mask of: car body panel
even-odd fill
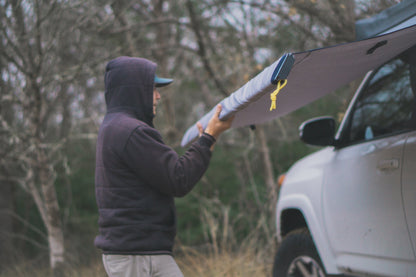
[[[409,134],[407,139],[404,151],[404,159],[403,157],[404,164],[402,170],[402,195],[404,204],[405,212],[405,216],[408,224],[408,228],[409,234],[411,238],[414,252],[416,252],[416,169],[414,165],[416,165],[416,131]],[[416,273],[413,275],[416,276]]]
[[[292,209],[297,209],[303,214],[323,263],[327,271],[332,274],[337,274],[341,272],[337,269],[332,251],[329,247],[329,241],[324,228],[323,214],[316,211],[321,211],[322,195],[320,187],[323,183],[324,172],[323,171],[324,165],[328,164],[334,154],[333,148],[329,147],[321,150],[308,156],[294,164],[291,169],[287,174],[283,185],[282,186],[278,202],[276,214],[277,216],[276,220],[278,232],[278,241],[282,240],[280,229],[280,216],[285,210]],[[298,174],[298,167],[302,170],[302,174]],[[317,160],[315,157],[319,157]]]
[[[337,266],[342,269],[343,273],[349,274],[353,274],[355,276],[375,276],[379,277],[384,276],[389,277],[393,276],[404,277],[411,277],[416,276],[416,268],[414,263],[409,261],[401,260],[394,259],[394,260],[349,254],[343,254],[337,257]],[[349,266],[352,264],[355,265],[353,269]]]
[[[395,259],[414,260],[415,258],[408,233],[402,200],[400,179],[403,150],[406,139],[406,134],[400,135],[350,146],[337,150],[332,160],[325,169],[325,177],[323,189],[323,210],[326,228],[328,232],[331,245],[336,254],[349,253]]]

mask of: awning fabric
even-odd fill
[[[273,73],[279,70],[280,62],[284,56],[265,69],[243,86],[221,101],[223,109],[220,115],[221,120],[235,114],[232,128],[259,124],[287,114],[323,96],[352,81],[364,76],[369,71],[375,69],[404,51],[416,44],[416,24],[404,29],[369,39],[318,49],[294,53],[294,63],[287,78],[287,85],[277,94],[277,109],[270,111],[271,100],[270,95],[276,88],[275,80],[272,79]],[[195,123],[188,129],[183,137],[181,145],[185,146],[198,136],[198,129]],[[215,107],[199,120],[205,129],[215,110]]]

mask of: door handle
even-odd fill
[[[378,162],[377,167],[380,171],[385,171],[394,170],[399,168],[399,160],[397,159],[390,159],[386,160],[382,160]]]

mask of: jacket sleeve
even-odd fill
[[[208,167],[211,156],[210,146],[215,142],[214,138],[208,135],[204,134],[195,142],[190,147],[181,157],[171,148],[163,143],[162,139],[158,131],[152,128],[140,127],[134,130],[126,144],[123,155],[127,164],[137,175],[139,179],[163,193],[177,197],[183,196],[190,192],[206,171]]]

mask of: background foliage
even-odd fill
[[[352,1],[312,0],[285,1],[281,0],[178,0],[103,1],[99,0],[0,0],[0,182],[0,273],[15,272],[19,269],[60,264],[71,267],[94,267],[99,253],[92,244],[97,231],[97,213],[94,194],[95,141],[98,128],[105,112],[103,93],[103,74],[106,61],[121,55],[145,57],[158,63],[158,75],[172,77],[176,82],[162,91],[162,102],[155,124],[163,135],[166,143],[183,153],[178,143],[184,131],[217,102],[237,89],[284,53],[305,50],[354,40],[354,21],[378,12],[398,2],[393,0]],[[277,180],[297,159],[317,149],[302,144],[297,137],[297,128],[302,121],[314,116],[331,115],[340,120],[356,84],[351,85],[289,115],[260,126],[232,130],[223,134],[216,148],[209,170],[193,191],[184,198],[177,199],[178,223],[177,254],[189,262],[193,250],[208,254],[206,264],[211,267],[221,251],[233,255],[245,245],[254,250],[266,250],[273,254],[275,245],[274,208],[278,194]],[[60,240],[64,246],[54,248],[54,242]],[[263,257],[264,263],[272,263]]]

